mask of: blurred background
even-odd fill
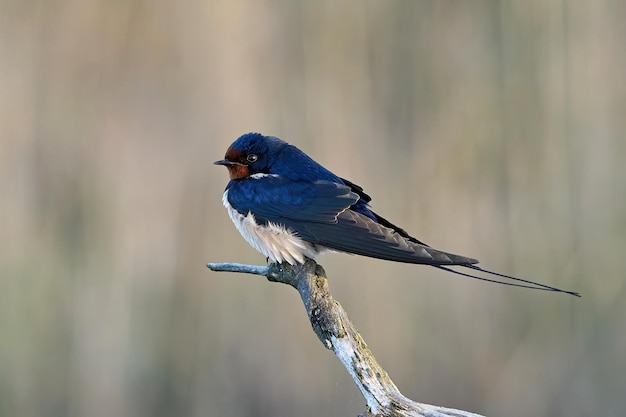
[[[583,298],[487,284],[428,268],[342,255],[322,256],[334,296],[343,304],[378,359],[405,395],[415,400],[497,416],[623,416],[626,409],[626,54],[626,4],[616,1],[237,1],[205,1],[0,0],[0,416],[353,416],[365,409],[365,401],[337,359],[316,340],[296,291],[255,276],[210,272],[204,263],[231,261],[260,264],[266,261],[243,240],[230,221],[220,199],[228,179],[226,170],[212,165],[238,136],[250,130],[280,136],[374,196],[373,209],[434,247],[480,259],[482,266],[582,293]]]

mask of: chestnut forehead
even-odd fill
[[[225,159],[232,161],[238,161],[241,157],[245,156],[244,152],[236,148],[231,145],[227,150],[225,155]]]

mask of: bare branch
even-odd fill
[[[330,294],[326,277],[323,268],[313,261],[308,259],[305,263],[292,266],[287,264],[271,264],[266,267],[227,263],[206,265],[213,271],[242,272],[266,276],[270,281],[285,283],[297,289],[303,301],[313,329],[324,346],[333,351],[346,368],[365,398],[369,410],[362,416],[410,417],[482,417],[473,413],[415,402],[402,395],[383,368],[378,363],[342,307]]]
[[[213,271],[220,272],[236,272],[267,276],[269,270],[269,266],[258,266],[235,263],[208,263],[207,267]]]

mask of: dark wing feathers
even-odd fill
[[[353,193],[347,186],[329,181],[303,182],[286,181],[279,177],[268,177],[248,181],[234,182],[228,188],[228,198],[231,205],[244,215],[251,211],[260,221],[270,221],[276,223],[284,223],[284,219],[305,222],[335,223],[338,213],[348,208],[359,200],[359,196]]]
[[[478,263],[473,259],[443,252],[428,247],[409,235],[405,231],[372,212],[366,204],[370,199],[359,186],[345,180],[346,185],[330,181],[300,182],[286,181],[279,177],[266,177],[247,181],[233,182],[228,187],[229,192],[228,197],[230,204],[242,214],[252,212],[260,223],[270,222],[284,225],[308,242],[336,250],[371,257],[409,263],[435,265],[462,265]]]
[[[361,197],[358,203],[363,203],[361,207],[355,207],[356,211],[361,212],[369,217],[374,219],[380,224],[393,230],[403,237],[410,241],[421,245],[428,246],[428,245],[418,240],[410,235],[403,229],[393,224],[381,216],[372,211],[367,204],[371,201],[371,197],[365,193],[362,187],[348,180],[341,178],[342,181],[355,193]]]
[[[338,215],[338,220],[336,224],[301,224],[299,229],[291,227],[300,234],[307,241],[336,250],[376,258],[408,263],[435,265],[460,265],[477,263],[476,260],[436,250],[424,245],[418,244],[406,239],[392,229],[374,222],[370,218],[351,210],[347,210]]]
[[[340,178],[350,189],[360,197],[363,202],[368,203],[372,200],[370,196],[364,192],[363,188],[360,186],[350,181],[343,178]]]

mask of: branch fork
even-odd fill
[[[283,283],[294,287],[300,294],[314,331],[324,346],[335,353],[353,379],[366,400],[368,411],[360,415],[366,417],[481,417],[480,415],[465,411],[419,403],[407,398],[402,394],[376,359],[340,304],[330,294],[327,279],[323,268],[314,261],[307,258],[306,263],[294,265],[273,263],[266,266],[257,266],[232,263],[210,263],[206,266],[214,271],[250,273],[267,277],[269,281]]]

